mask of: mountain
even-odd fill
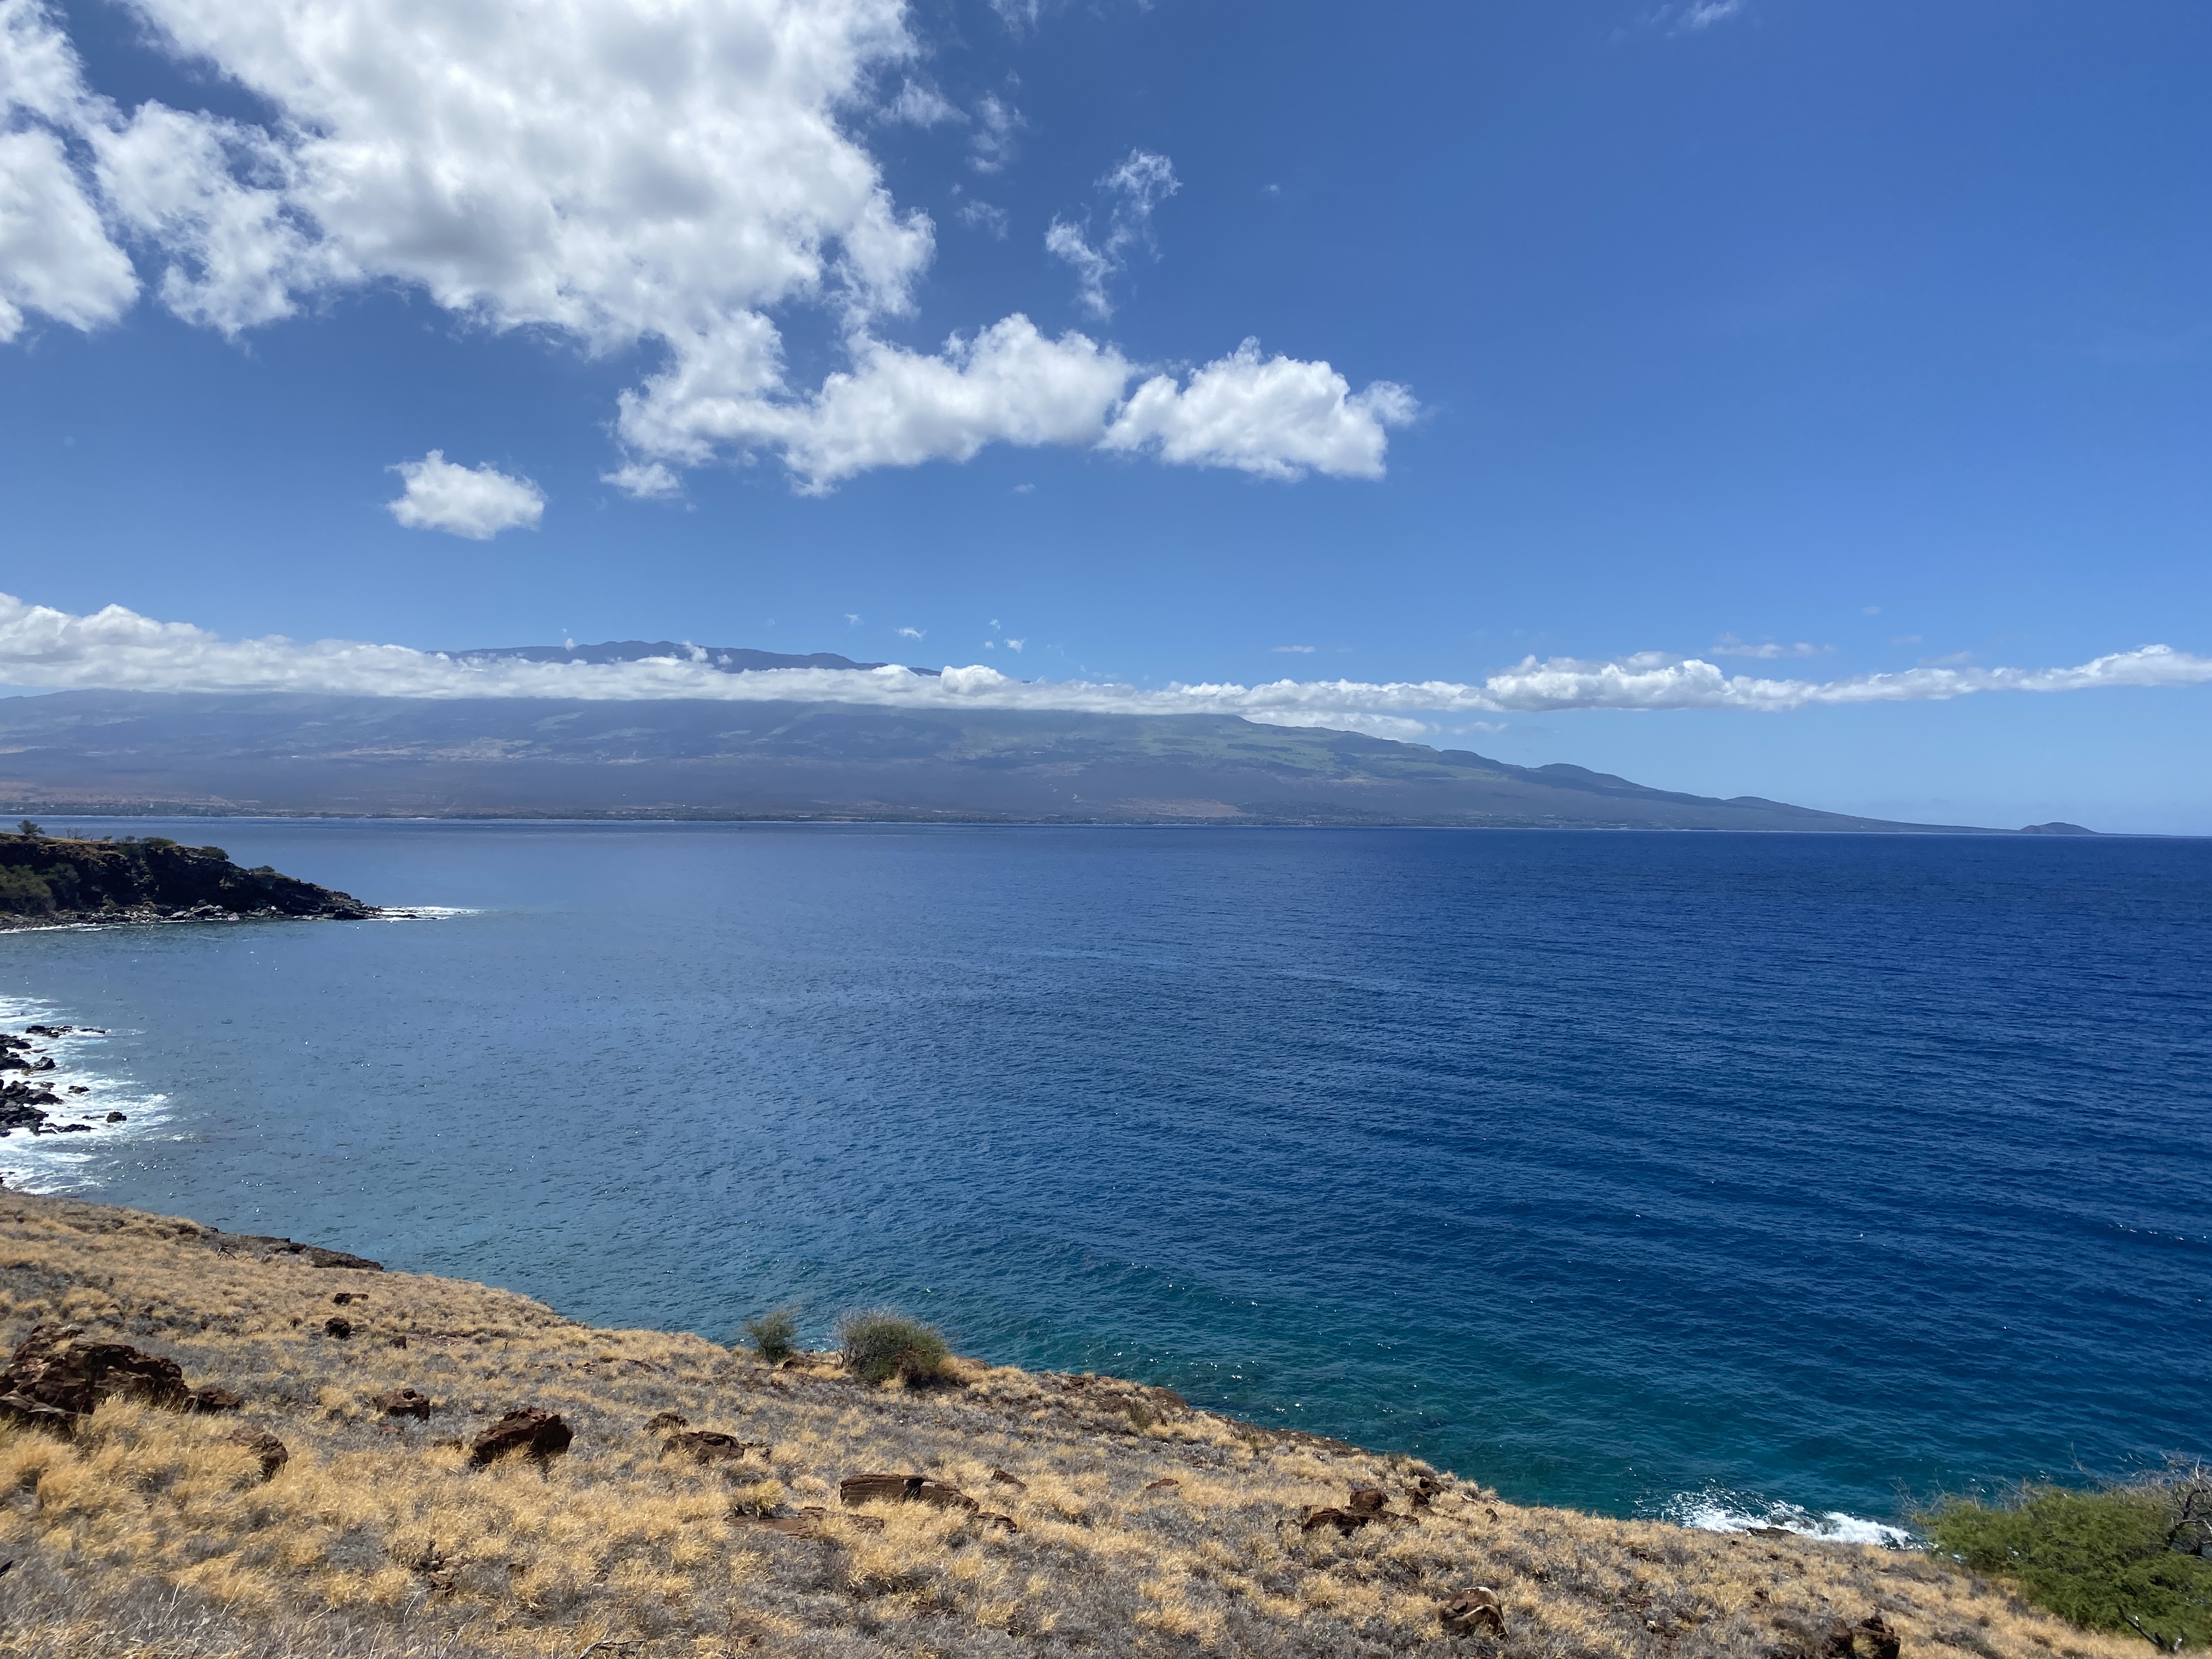
[[[535,662],[605,664],[665,658],[694,660],[723,672],[734,673],[776,669],[871,670],[888,665],[879,662],[859,662],[834,653],[790,654],[741,647],[695,646],[688,642],[624,641],[587,646],[475,647],[445,653],[464,660],[512,659]],[[939,669],[915,667],[909,672],[930,677],[941,673]]]
[[[1723,800],[1656,789],[1567,764],[1525,769],[1480,756],[1328,730],[1271,726],[1221,715],[1148,716],[1024,711],[909,709],[814,702],[428,700],[276,694],[229,695],[78,691],[0,700],[0,811],[684,817],[827,820],[1391,824],[1884,831],[1955,829],[1851,817],[1746,796]]]

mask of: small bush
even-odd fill
[[[2212,1547],[2204,1538],[2206,1513],[2212,1510],[2212,1478],[2201,1469],[2187,1469],[2096,1492],[2029,1486],[1995,1505],[1954,1499],[1923,1520],[1936,1548],[1974,1571],[2017,1579],[2028,1599],[2086,1627],[2140,1633],[2170,1650],[2212,1643],[2212,1560],[2196,1552]]]
[[[0,866],[0,911],[21,915],[45,915],[52,914],[56,907],[53,896],[47,883],[26,866]]]
[[[928,1381],[939,1376],[951,1355],[943,1334],[927,1324],[886,1310],[851,1313],[839,1322],[836,1330],[844,1364],[870,1382],[884,1382],[896,1376],[910,1382]]]
[[[747,1337],[760,1358],[772,1364],[789,1358],[797,1352],[797,1321],[792,1310],[775,1310],[746,1320],[743,1325]]]

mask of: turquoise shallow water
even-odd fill
[[[516,1285],[583,1318],[729,1333],[744,1314],[795,1302],[812,1333],[863,1302],[911,1307],[994,1359],[1139,1376],[1242,1415],[1419,1453],[1519,1496],[1644,1514],[1899,1517],[1911,1492],[2212,1450],[2212,842],[1626,834],[222,823],[167,829],[378,902],[458,907],[440,921],[68,930],[0,936],[0,1015],[112,1027],[70,1048],[68,1066],[131,1121],[94,1136],[0,1141],[9,1179],[356,1249],[392,1263]]]

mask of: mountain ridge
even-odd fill
[[[0,811],[263,815],[715,818],[813,821],[1438,825],[2013,834],[1857,817],[1748,796],[1722,799],[1658,789],[1564,763],[1529,769],[1482,756],[1317,727],[1273,726],[1220,714],[1153,715],[708,699],[623,702],[527,698],[446,700],[270,693],[67,692],[0,700]]]

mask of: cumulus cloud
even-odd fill
[[[730,675],[687,653],[667,658],[608,665],[466,659],[396,647],[333,641],[303,643],[276,636],[231,641],[189,623],[156,622],[117,605],[80,617],[0,594],[0,682],[26,685],[168,691],[285,691],[449,699],[530,697],[586,700],[821,701],[884,707],[1036,709],[1147,714],[1219,713],[1275,725],[1320,726],[1406,737],[1433,732],[1440,718],[1463,730],[1465,715],[1581,709],[1729,709],[1775,713],[1812,706],[1942,700],[1996,692],[2065,692],[2119,687],[2190,687],[2212,684],[2212,658],[2154,644],[2058,668],[1926,668],[1815,682],[1727,675],[1710,662],[1650,653],[1612,662],[1530,659],[1477,683],[1313,681],[1180,684],[1156,689],[1102,683],[1022,681],[981,665],[948,667],[934,677],[893,665],[874,670],[797,669]]]
[[[487,463],[472,470],[447,461],[441,450],[433,449],[418,460],[398,463],[388,470],[399,473],[405,485],[403,495],[387,504],[387,509],[404,527],[437,530],[470,539],[486,540],[507,529],[538,527],[544,507],[544,495],[533,482],[499,472]]]
[[[1169,374],[1153,375],[1135,390],[1100,442],[1102,449],[1151,453],[1171,463],[1237,469],[1273,478],[1295,479],[1311,469],[1334,477],[1375,478],[1383,475],[1389,428],[1411,422],[1419,407],[1407,388],[1378,380],[1358,394],[1327,362],[1300,362],[1279,356],[1262,360],[1257,340],[1247,339],[1233,355],[1203,366],[1182,386]]]
[[[1078,273],[1079,301],[1101,320],[1111,316],[1112,306],[1105,290],[1108,281],[1125,270],[1128,254],[1135,246],[1152,246],[1151,217],[1158,204],[1181,188],[1167,156],[1138,149],[1097,182],[1106,198],[1106,227],[1095,247],[1089,240],[1089,218],[1081,223],[1055,216],[1044,240],[1047,250],[1071,265]]]
[[[927,214],[899,210],[848,121],[876,85],[917,56],[902,0],[567,0],[556,11],[418,0],[125,0],[158,46],[230,78],[272,112],[262,125],[143,103],[128,112],[92,88],[49,0],[0,1],[0,337],[13,337],[38,313],[85,330],[116,320],[141,292],[129,246],[162,304],[189,322],[234,335],[296,314],[334,291],[382,284],[410,289],[486,329],[544,331],[593,353],[655,351],[659,367],[621,400],[617,486],[647,497],[672,495],[676,469],[769,455],[787,462],[802,488],[818,489],[868,466],[964,459],[988,441],[1098,444],[1136,373],[1115,352],[1075,336],[1042,343],[1019,315],[963,334],[943,353],[921,355],[879,338],[933,257],[935,229]],[[813,389],[789,383],[777,311],[797,305],[826,309],[842,331],[851,364]],[[970,161],[986,173],[1010,163],[1023,118],[995,94],[974,107]],[[1140,152],[1108,178],[1134,225],[1172,180]],[[939,94],[909,79],[880,115],[928,124],[957,118]],[[1264,429],[1226,445],[1149,444],[1161,460],[1267,451]],[[1315,465],[1287,453],[1272,470],[1288,477]],[[1072,380],[1082,386],[1080,417],[1065,408]]]
[[[111,238],[94,199],[96,183],[64,140],[77,129],[79,111],[112,114],[84,84],[81,60],[36,0],[0,0],[0,343],[16,338],[33,312],[85,331],[115,321],[136,300],[139,284],[131,260]]]

